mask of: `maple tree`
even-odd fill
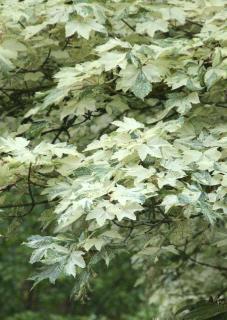
[[[227,69],[227,2],[223,0],[157,0],[153,1],[131,0],[126,1],[0,0],[0,106],[2,121],[0,125],[0,215],[11,228],[29,218],[40,205],[43,209],[40,219],[41,235],[31,235],[25,242],[32,250],[30,263],[37,263],[42,268],[32,277],[36,284],[45,279],[55,282],[59,277],[70,276],[75,278],[74,295],[83,296],[94,273],[94,266],[102,260],[111,267],[111,260],[124,251],[130,252],[133,268],[141,271],[135,285],[143,286],[148,302],[157,306],[159,319],[213,319],[227,316],[227,307],[222,298],[227,290],[226,281],[227,270],[226,255],[227,238],[226,234],[227,152],[227,93],[226,89]],[[1,237],[7,236],[5,221]]]

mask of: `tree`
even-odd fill
[[[222,298],[227,289],[226,282],[227,266],[226,259],[226,205],[227,169],[226,165],[227,131],[226,123],[227,35],[226,29],[227,3],[222,0],[157,0],[153,1],[131,0],[126,1],[0,0],[0,32],[0,82],[2,122],[0,126],[0,206],[2,221],[2,237],[10,237],[9,227],[13,232],[18,224],[42,211],[37,218],[41,223],[40,235],[31,235],[25,244],[33,250],[29,263],[37,263],[41,269],[32,277],[36,284],[45,279],[53,283],[66,275],[75,278],[74,296],[82,297],[95,273],[95,265],[102,260],[108,265],[123,252],[129,252],[133,266],[140,274],[136,284],[142,286],[149,303],[157,306],[160,319],[214,319],[226,316],[227,307]]]

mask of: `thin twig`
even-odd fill
[[[32,205],[32,203],[31,202],[27,203],[13,205],[9,205],[11,204],[0,206],[0,209],[10,209],[14,208],[27,207]],[[39,201],[34,203],[34,206],[45,204],[49,204],[47,203],[58,201],[56,200],[42,200],[44,201]]]
[[[126,25],[133,31],[134,31],[135,33],[136,29],[124,19],[122,17],[121,21]]]

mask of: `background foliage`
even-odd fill
[[[226,248],[227,138],[226,114],[227,100],[226,84],[227,74],[227,2],[223,0],[156,0],[152,1],[134,0],[123,1],[63,0],[0,0],[0,110],[1,114],[0,133],[0,166],[1,263],[2,299],[9,301],[2,309],[3,316],[24,312],[16,317],[28,319],[43,316],[41,308],[46,308],[54,320],[59,318],[56,314],[96,317],[140,319],[156,317],[160,319],[220,319],[226,316]],[[84,305],[68,303],[70,291],[73,298],[84,302],[89,295],[91,300]],[[36,288],[30,293],[31,281]],[[9,303],[14,292],[15,302]],[[56,285],[52,287],[45,279]]]

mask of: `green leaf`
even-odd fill
[[[139,72],[135,81],[135,82],[132,87],[132,91],[135,95],[136,96],[141,99],[144,100],[145,97],[149,94],[152,89],[152,85],[151,84],[148,80],[144,73],[142,71],[140,72]]]

